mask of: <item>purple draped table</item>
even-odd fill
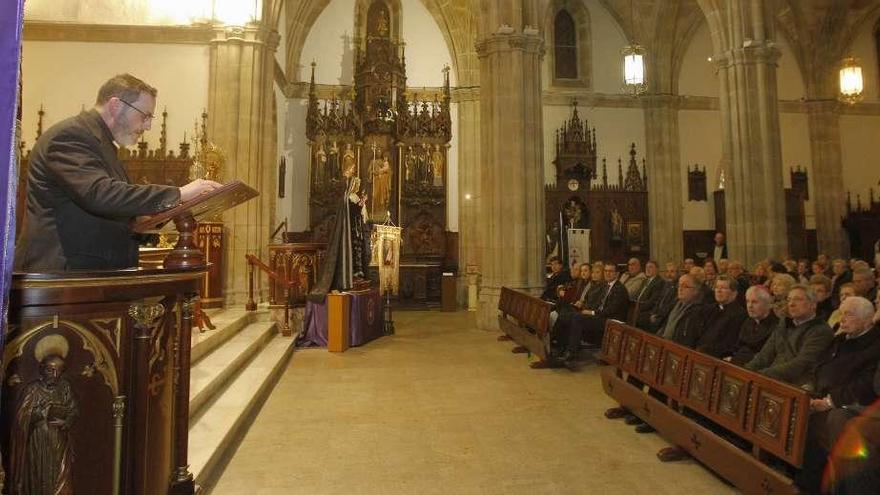
[[[350,291],[344,292],[350,295],[349,314],[349,346],[354,347],[359,346],[384,335],[383,328],[382,302],[377,287],[363,291]],[[327,306],[326,301],[322,305],[308,301],[305,308],[304,317],[304,330],[297,342],[297,347],[326,347],[328,343],[328,327]]]

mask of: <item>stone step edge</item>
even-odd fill
[[[219,479],[224,469],[235,453],[242,440],[258,415],[267,399],[288,366],[295,350],[293,343],[283,336],[276,334],[273,340],[277,339],[288,343],[286,348],[276,363],[265,377],[253,396],[245,406],[241,414],[237,417],[232,426],[226,433],[223,438],[198,472],[192,471],[199,490],[199,495],[209,495],[214,486]]]
[[[278,333],[277,324],[269,325],[232,360],[225,366],[223,370],[212,378],[209,384],[196,394],[190,393],[189,408],[189,426],[193,425],[207,409],[213,401],[217,399],[253,360]],[[266,322],[249,323],[234,335],[239,336],[248,326],[262,324]],[[230,337],[224,344],[231,342],[234,337]]]
[[[203,340],[193,345],[191,349],[191,366],[195,365],[229,340],[250,324],[261,321],[267,321],[268,318],[264,319],[262,313],[268,315],[269,311],[257,309],[259,310],[251,312],[246,311],[225,326],[212,330],[208,330],[204,333],[212,332],[209,336]],[[193,332],[199,332],[198,327],[193,327]]]

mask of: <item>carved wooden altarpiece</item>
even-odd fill
[[[577,101],[573,101],[570,118],[556,131],[556,183],[545,188],[546,250],[547,257],[555,251],[559,254],[560,232],[567,228],[590,229],[590,255],[592,259],[621,263],[631,256],[645,258],[649,255],[647,185],[647,178],[644,158],[639,169],[634,143],[629,150],[630,159],[624,175],[622,161],[618,160],[619,179],[617,184],[609,184],[606,160],[602,160],[601,180],[597,179],[597,149],[595,128],[591,129],[588,122],[579,117]]]
[[[419,300],[440,300],[440,273],[446,268],[448,234],[446,230],[447,156],[451,134],[449,70],[444,67],[444,84],[440,93],[430,97],[420,97],[407,89],[404,43],[391,34],[395,14],[383,0],[374,0],[366,10],[365,38],[356,40],[354,86],[343,94],[329,98],[319,98],[314,80],[314,62],[312,68],[306,128],[310,154],[310,202],[309,225],[312,242],[326,243],[335,220],[335,214],[345,189],[344,171],[352,167],[361,181],[361,191],[367,193],[368,231],[373,223],[385,223],[388,219],[403,228],[402,238],[400,298]]]

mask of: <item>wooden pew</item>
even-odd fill
[[[791,480],[767,464],[769,454],[797,468],[802,465],[809,415],[809,396],[805,391],[695,351],[654,335],[615,321],[609,321],[606,327],[600,359],[610,365],[601,372],[605,392],[634,414],[655,428],[664,438],[677,445],[747,494],[793,494],[798,492]],[[682,407],[693,411],[751,443],[751,452],[744,451],[682,413]],[[624,375],[629,375],[668,396],[667,402],[660,401],[627,381]]]
[[[527,293],[505,287],[502,287],[498,308],[501,313],[499,317],[499,328],[506,334],[498,340],[511,340],[517,343],[519,347],[515,348],[513,352],[530,352],[538,357],[541,363],[546,363],[549,347],[550,336],[549,317],[553,304]]]

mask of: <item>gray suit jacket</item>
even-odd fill
[[[807,321],[799,325],[794,325],[790,319],[786,318],[780,321],[779,325],[766,342],[759,353],[750,361],[744,367],[775,379],[798,386],[808,382],[820,356],[830,344],[833,338],[833,333],[827,323],[818,318]]]
[[[45,272],[84,269],[118,269],[138,266],[138,238],[129,228],[129,222],[135,216],[153,214],[177,205],[180,199],[179,188],[172,186],[131,184],[120,160],[109,129],[95,110],[90,110],[56,124],[40,136],[30,154],[27,187],[27,198],[21,238],[16,245],[15,271]]]

